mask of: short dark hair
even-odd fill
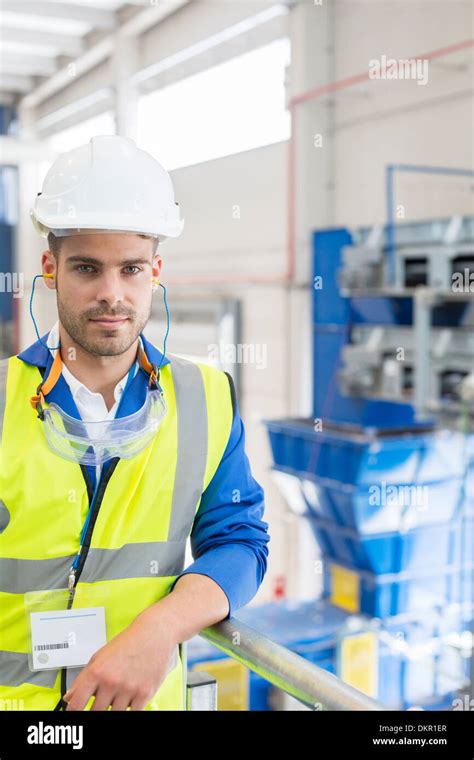
[[[48,246],[55,259],[58,260],[63,238],[57,237],[54,233],[50,231],[47,236]],[[153,256],[156,252],[158,247],[159,242],[159,238],[153,238]],[[144,238],[150,238],[150,236],[143,234],[138,234]]]

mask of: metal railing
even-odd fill
[[[199,635],[225,653],[259,675],[270,683],[293,697],[311,709],[316,710],[357,711],[380,711],[389,709],[341,680],[335,676],[268,638],[235,618],[231,618],[202,630]],[[203,685],[209,687],[209,678]]]

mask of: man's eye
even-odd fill
[[[134,265],[130,265],[130,266],[125,267],[125,269],[127,272],[128,273],[134,274],[137,272],[131,272],[128,270],[132,270],[141,271],[140,268]]]
[[[89,265],[78,265],[80,266],[76,267],[76,270],[80,272],[84,272],[84,270],[86,270],[88,271],[84,273],[91,273],[89,272],[93,270],[93,267]]]

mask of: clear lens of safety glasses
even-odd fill
[[[150,444],[168,410],[161,390],[148,388],[145,403],[137,412],[126,417],[108,420],[86,422],[72,417],[63,411],[54,402],[44,409],[44,430],[50,448],[58,455],[68,460],[85,465],[100,465],[111,458],[118,457],[125,459],[130,459],[142,451]]]

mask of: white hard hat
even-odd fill
[[[52,165],[45,178],[42,191],[38,195],[30,212],[34,226],[44,238],[51,232],[58,236],[68,235],[93,229],[108,232],[133,232],[158,237],[160,242],[169,237],[178,237],[182,231],[185,220],[180,219],[179,204],[175,202],[174,190],[170,176],[157,160],[136,146],[133,140],[116,135],[94,137],[87,144],[61,154]]]

